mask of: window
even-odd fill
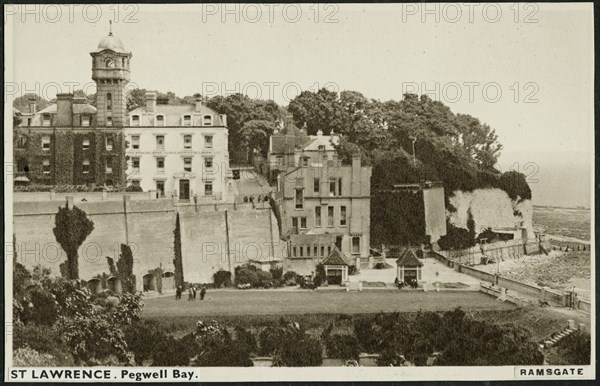
[[[325,145],[319,145],[318,147],[318,151],[325,151]]]
[[[316,257],[318,257],[318,248],[315,244],[314,248],[314,252],[313,250],[314,254],[312,254]]]
[[[27,137],[26,137],[23,135],[19,135],[17,139],[17,148],[21,149],[25,149],[27,144]]]
[[[191,126],[191,115],[184,115],[183,118],[183,126]]]
[[[325,257],[325,246],[321,246],[321,255],[319,256],[324,257]]]
[[[340,209],[340,226],[346,226],[347,221],[346,212],[346,206],[341,206]]]
[[[211,170],[213,166],[213,158],[211,157],[206,157],[204,160],[204,165],[206,170]]]
[[[315,227],[320,227],[322,226],[321,211],[321,206],[316,206],[315,209]]]
[[[106,109],[107,111],[111,111],[112,109],[112,97],[111,93],[107,93],[106,96]]]
[[[295,189],[295,209],[303,209],[303,189]]]
[[[213,146],[213,136],[211,135],[205,135],[204,137],[205,147],[208,148],[212,148]]]
[[[131,139],[132,149],[137,150],[139,150],[140,146],[140,136],[138,135],[134,135],[130,137],[132,138]]]
[[[309,257],[311,256],[311,247],[309,246],[307,246],[306,251],[306,256]]]
[[[300,220],[300,229],[307,229],[307,218],[305,217],[301,217]]]
[[[88,115],[82,115],[81,118],[81,125],[85,127],[89,127],[90,125],[90,116]]]
[[[304,257],[304,248],[305,247],[301,246],[299,248],[299,255],[300,257]]]
[[[105,171],[107,174],[111,174],[113,170],[112,167],[112,157],[107,157],[105,161]]]
[[[49,114],[43,114],[43,118],[42,125],[45,126],[50,126],[51,124],[51,115]]]
[[[183,140],[184,138],[184,149],[191,149],[192,147],[192,135],[184,135]]]
[[[210,115],[204,115],[203,118],[203,125],[206,126],[212,126],[212,116]]]
[[[320,191],[320,178],[314,178],[314,189],[313,187],[314,193],[319,193]]]
[[[352,237],[352,248],[351,252],[353,255],[356,254],[360,254],[360,236],[356,236]]]
[[[84,174],[88,174],[90,171],[90,163],[89,159],[84,159],[82,163],[82,171]]]
[[[105,144],[106,150],[108,151],[112,151],[113,149],[113,145],[114,143],[113,138],[109,137],[106,137]],[[139,145],[139,140],[138,142],[138,147]]]
[[[161,157],[157,158],[156,159],[156,164],[157,172],[164,172],[165,170],[165,158]]]
[[[27,118],[27,126],[31,126],[32,124],[32,118]]]
[[[138,180],[131,180],[131,186],[140,187],[140,181]]]
[[[135,172],[139,172],[140,166],[140,158],[138,157],[133,157],[132,159],[131,157],[132,163],[132,167],[134,171]]]
[[[82,146],[83,150],[88,150],[90,146],[90,140],[88,138],[84,138],[82,142]]]
[[[165,126],[165,120],[164,115],[157,115],[156,118],[156,126]]]
[[[298,229],[298,218],[296,217],[292,217],[292,229],[293,233],[297,233]]]
[[[205,181],[204,184],[204,195],[207,196],[212,196],[213,194],[213,186],[212,181]]]
[[[48,159],[44,159],[42,162],[42,170],[44,174],[49,174],[50,172],[50,160]]]
[[[297,248],[295,245],[292,249],[292,253],[293,257],[297,257]]]
[[[108,126],[112,126],[112,117],[107,117],[107,120],[106,125]]]
[[[191,172],[192,170],[192,158],[189,158],[187,157],[183,159],[184,163],[184,171],[187,172]]]
[[[160,198],[164,197],[164,195],[165,181],[156,181],[156,190],[160,191],[159,192],[159,196]]]
[[[43,136],[42,137],[42,150],[50,150],[50,147],[51,139],[49,135],[45,135]]]
[[[165,146],[164,145],[164,136],[162,135],[157,135],[156,138],[156,150],[164,150]]]
[[[342,179],[340,178],[332,178],[330,179],[329,188],[329,195],[332,196],[341,196],[342,192]]]
[[[139,126],[140,124],[140,116],[138,115],[132,115],[131,120],[132,127],[133,126]]]
[[[334,226],[334,207],[332,206],[328,206],[328,219],[327,226],[332,227]]]

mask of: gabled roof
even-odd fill
[[[335,151],[334,145],[339,144],[339,136],[336,135],[332,136],[316,135],[318,136],[310,136],[310,141],[303,145],[303,149],[307,151],[318,151],[321,145],[325,151]]]
[[[301,146],[305,143],[310,140],[308,136],[297,136],[287,135],[275,134],[272,136],[271,147],[271,154],[289,154],[294,153],[294,151],[297,146]]]
[[[334,247],[330,254],[323,260],[322,264],[325,265],[345,265],[345,266],[349,265],[346,261],[344,254],[336,247]]]
[[[396,260],[396,262],[397,266],[412,267],[422,267],[423,265],[419,260],[415,253],[411,248],[407,248],[400,258]]]

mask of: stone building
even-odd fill
[[[306,162],[301,162],[296,166],[289,166],[287,171],[278,175],[275,201],[279,209],[282,236],[289,240],[289,250],[288,255],[291,261],[304,259],[310,261],[320,261],[329,255],[333,243],[346,258],[349,264],[360,268],[361,263],[367,264],[370,253],[370,190],[371,166],[362,166],[360,157],[353,157],[351,165],[343,165],[335,155],[330,158],[326,151],[317,152]]]
[[[55,103],[37,112],[33,100],[16,131],[14,140],[15,182],[48,185],[122,185],[125,181],[125,162],[123,130],[126,115],[125,98],[125,87],[129,81],[129,62],[132,54],[125,50],[121,41],[111,33],[101,40],[96,50],[90,53],[92,57],[92,78],[97,84],[97,108],[88,103],[85,98],[77,98],[72,94],[58,94]]]
[[[143,190],[158,190],[162,196],[173,197],[181,202],[198,201],[226,201],[233,196],[231,191],[232,174],[229,168],[228,141],[228,131],[226,125],[226,117],[205,106],[201,97],[196,97],[196,104],[172,105],[157,99],[156,93],[146,93],[145,104],[129,112],[127,126],[124,130],[127,140],[127,148],[126,153],[129,159],[127,170],[128,179],[130,184],[141,186]]]

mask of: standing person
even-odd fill
[[[204,285],[201,289],[200,294],[200,300],[204,300],[204,298],[206,294],[206,288]]]
[[[193,299],[195,302],[197,295],[197,289],[195,285],[192,287],[193,295]]]
[[[192,301],[193,299],[193,293],[192,288],[194,287],[189,287],[188,290],[188,301]]]
[[[176,300],[180,300],[181,298],[181,286],[178,286],[176,289]]]

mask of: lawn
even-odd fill
[[[208,293],[205,300],[192,302],[183,299],[177,302],[172,296],[145,300],[143,317],[166,316],[258,315],[285,315],[315,313],[355,314],[360,313],[394,312],[437,311],[451,310],[460,307],[466,310],[504,310],[513,308],[513,306],[497,301],[493,298],[481,293],[468,291],[460,292],[442,292],[402,291],[394,290],[375,290],[359,292],[327,291],[213,291]]]

